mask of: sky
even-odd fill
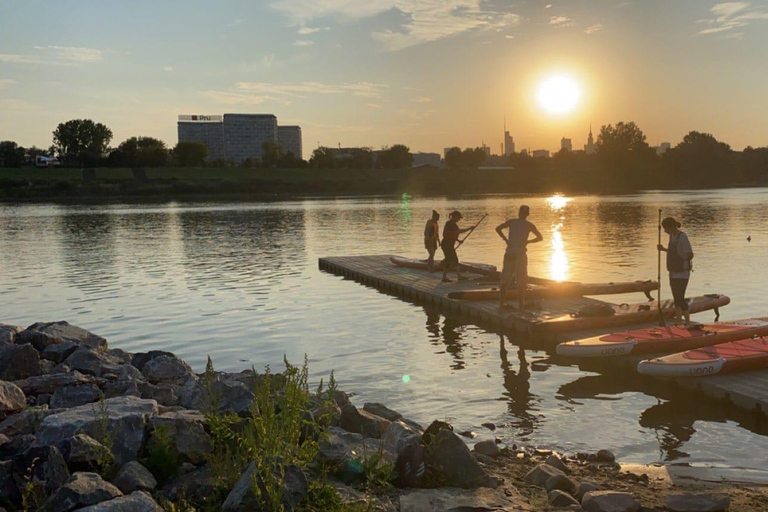
[[[0,140],[13,140],[24,146],[48,147],[57,123],[84,117],[108,125],[114,133],[113,146],[132,136],[153,136],[175,146],[178,114],[273,113],[281,124],[301,125],[305,159],[319,145],[366,146],[376,148],[403,142],[414,151],[442,152],[447,146],[475,147],[485,143],[499,153],[505,120],[518,149],[559,149],[561,137],[571,138],[575,149],[584,146],[591,122],[596,136],[601,124],[636,121],[652,146],[667,141],[675,145],[691,130],[707,132],[736,148],[768,146],[768,0],[720,3],[706,0],[563,1],[457,0],[131,0],[0,0]],[[554,115],[536,101],[539,86],[552,75],[568,75],[580,88],[580,99],[572,110]]]

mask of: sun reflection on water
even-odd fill
[[[558,281],[562,281],[566,280],[568,276],[569,264],[561,231],[563,227],[563,221],[553,225],[551,229],[552,250],[552,254],[550,262],[550,278]],[[565,213],[563,211],[572,198],[568,198],[561,195],[554,195],[546,199],[548,205],[553,212]],[[560,217],[561,221],[565,219],[564,215]]]

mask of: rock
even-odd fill
[[[95,378],[89,375],[84,375],[77,371],[71,371],[64,373],[59,373],[30,377],[22,380],[18,380],[14,383],[19,386],[26,395],[36,395],[46,393],[54,393],[59,387],[79,385],[96,382]]]
[[[615,455],[609,450],[605,449],[601,449],[596,454],[598,462],[602,462],[611,463],[615,462]]]
[[[349,394],[343,391],[339,390],[335,390],[333,395],[333,399],[340,408],[351,403],[349,399]]]
[[[421,489],[408,491],[400,496],[400,512],[426,512],[469,511],[477,512],[510,510],[533,512],[534,508],[526,504],[523,499],[518,496],[507,497],[501,492],[495,490],[484,488],[473,490],[466,490],[451,488],[441,488],[437,489]]]
[[[226,382],[217,380],[212,383],[212,394],[218,398],[218,412],[232,412],[242,417],[247,417],[251,415],[251,408],[254,397],[253,393],[242,383],[233,381]],[[188,409],[204,411],[211,407],[211,398],[202,379],[195,381],[188,381],[181,391],[180,400],[180,405]]]
[[[601,488],[597,482],[586,480],[588,481],[582,481],[578,486],[575,493],[576,498],[581,501],[586,493],[599,490]]]
[[[426,460],[427,466],[444,478],[447,485],[465,488],[473,488],[483,486],[490,486],[492,483],[490,478],[480,466],[460,437],[450,430],[441,430],[427,448],[427,455]]]
[[[51,408],[59,408],[66,409],[83,405],[98,401],[101,394],[97,385],[91,383],[75,386],[66,386],[57,388],[54,392],[50,400],[50,404]]]
[[[143,397],[136,381],[126,380],[119,380],[106,383],[103,387],[103,391],[105,398],[112,398],[122,396],[133,396],[147,398],[152,398],[148,396]],[[127,366],[132,368],[132,366],[128,365]],[[158,403],[162,403],[159,400]]]
[[[65,321],[47,323],[41,322],[33,324],[17,335],[15,343],[31,343],[37,350],[42,351],[50,345],[66,342],[72,342],[78,345],[100,350],[107,350],[107,341],[103,338],[79,327],[71,325]]]
[[[449,423],[438,420],[434,420],[427,428],[423,433],[422,438],[425,446],[429,446],[433,442],[437,435],[440,431],[445,430],[454,431],[453,427]]]
[[[145,363],[141,371],[148,381],[154,384],[163,383],[173,383],[183,385],[189,378],[195,376],[190,366],[185,362],[174,356],[161,355]]]
[[[533,484],[531,485],[543,486],[548,479],[554,476],[559,475],[566,476],[563,472],[547,464],[540,464],[527,473],[524,478],[526,482]]]
[[[372,414],[390,421],[390,422],[398,420],[404,417],[399,412],[392,410],[383,405],[379,403],[364,403],[363,410]]]
[[[398,459],[390,445],[374,439],[364,438],[361,434],[348,432],[342,428],[333,426],[328,428],[325,434],[319,442],[319,456],[325,461],[337,468],[336,474],[344,483],[354,483],[362,478],[363,461],[375,454],[382,454],[382,462],[393,463]]]
[[[544,484],[544,487],[547,492],[554,490],[559,490],[571,493],[575,487],[575,485],[573,481],[565,475],[554,475],[547,479]]]
[[[311,410],[312,415],[318,424],[325,427],[332,426],[338,426],[341,418],[341,408],[331,401],[324,401]]]
[[[147,382],[141,382],[137,384],[137,388],[140,392],[140,397],[154,400],[164,406],[172,406],[177,404],[181,401],[179,395],[182,391],[180,387],[170,384],[155,385]]]
[[[494,440],[487,440],[476,443],[473,449],[477,452],[484,455],[491,457],[496,457],[500,455],[500,450],[498,446]]]
[[[45,417],[55,412],[49,410],[47,405],[39,407],[31,407],[21,412],[7,418],[0,423],[0,433],[8,436],[13,437],[25,434],[33,434]]]
[[[255,462],[250,464],[244,473],[230,492],[222,506],[222,512],[249,512],[262,509],[254,493],[254,482],[264,490],[264,485],[258,474]],[[290,465],[284,467],[282,482],[283,495],[280,504],[285,512],[295,510],[308,490],[308,479],[298,467]]]
[[[136,491],[128,495],[120,497],[94,505],[78,509],[77,512],[162,512],[163,510],[152,498],[145,493],[140,491]]]
[[[99,469],[99,463],[102,461],[110,461],[112,456],[109,449],[91,437],[85,434],[78,434],[60,442],[58,446],[68,466],[71,471],[95,471]]]
[[[113,485],[104,481],[97,473],[79,472],[74,474],[55,492],[50,501],[50,512],[67,512],[122,496],[120,490]]]
[[[587,512],[636,512],[640,509],[640,505],[632,494],[624,492],[608,491],[592,491],[585,494],[581,503],[583,509]]]
[[[20,411],[26,407],[26,397],[22,390],[18,386],[13,383],[4,381],[0,381],[0,417],[4,417],[8,415],[13,414]]]
[[[0,503],[19,503],[21,500],[21,496],[17,485],[13,478],[12,461],[10,460],[0,460]]]
[[[4,324],[0,324],[0,344],[10,344],[14,343],[15,335],[24,330],[21,327]]]
[[[472,452],[471,452],[474,458],[479,462],[486,465],[491,465],[494,463],[495,459],[489,456],[474,451]]]
[[[570,507],[574,505],[579,507],[579,502],[574,498],[565,492],[558,489],[550,490],[548,496],[548,501],[551,506],[557,508],[563,508]]]
[[[35,435],[23,434],[9,439],[3,435],[3,437],[7,440],[0,445],[0,461],[7,461],[28,449],[36,440]]]
[[[73,408],[47,416],[40,425],[37,431],[38,441],[43,444],[53,444],[79,433],[85,433],[99,440],[101,430],[106,422],[107,431],[117,434],[113,438],[114,443],[111,448],[117,463],[121,465],[136,458],[146,438],[145,429],[151,416],[157,414],[158,408],[156,401],[140,399],[135,397],[120,397],[105,400],[102,406],[107,410],[104,418],[99,410],[103,403],[96,405],[91,404]]]
[[[145,381],[146,379],[140,370],[131,364],[126,364],[123,368],[120,374],[118,375],[118,379],[122,381]]]
[[[20,488],[28,483],[41,486],[46,496],[50,495],[57,489],[66,482],[70,475],[66,462],[56,446],[33,446],[28,447],[21,455],[13,459],[12,470]]]
[[[162,489],[162,495],[167,499],[171,501],[178,501],[183,499],[193,504],[200,503],[208,497],[215,494],[217,481],[214,477],[210,464],[207,464],[203,466],[184,473],[177,476]]]
[[[39,353],[32,345],[28,344],[21,345],[15,344],[13,345],[0,345],[0,380],[13,381],[24,379],[42,374]]]
[[[477,434],[473,431],[469,430],[465,430],[457,433],[459,434],[457,435],[468,438],[473,439],[477,437]]]
[[[69,341],[64,341],[47,346],[41,353],[43,359],[58,364],[68,358],[78,347],[76,343]]]
[[[496,425],[493,423],[489,422],[485,422],[480,425],[492,431],[495,431],[496,429]]]
[[[673,512],[715,512],[728,511],[730,504],[730,497],[724,493],[706,493],[700,494],[686,493],[669,495],[666,498],[666,509]]]
[[[73,370],[77,370],[85,374],[93,375],[99,377],[104,374],[111,373],[120,374],[125,364],[122,357],[105,352],[97,351],[84,346],[80,346],[59,366],[64,365]]]
[[[407,424],[400,420],[395,420],[387,426],[382,436],[384,443],[390,447],[396,455],[400,455],[407,445],[418,444],[421,440],[422,434],[421,430]]]
[[[136,367],[139,371],[143,370],[144,365],[151,360],[157,357],[163,356],[176,357],[173,353],[165,351],[157,350],[153,350],[146,353],[138,353],[134,354],[130,362],[132,366]]]
[[[171,412],[155,416],[149,421],[153,429],[163,428],[170,437],[178,454],[185,460],[197,464],[204,462],[206,455],[212,451],[210,436],[204,430],[205,418],[199,411],[189,410],[175,412]]]
[[[131,461],[124,465],[118,472],[112,482],[118,489],[125,494],[129,494],[135,491],[141,490],[150,491],[154,490],[157,485],[157,481],[149,470],[137,461]]]
[[[549,455],[545,461],[545,463],[561,471],[566,474],[570,474],[570,470],[560,457],[554,454]]]
[[[339,422],[339,426],[350,432],[359,433],[367,437],[371,437],[379,439],[391,422],[385,419],[372,414],[366,411],[358,409],[352,404],[342,407],[341,417]]]

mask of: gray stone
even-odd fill
[[[118,376],[118,380],[129,381],[145,381],[146,379],[142,373],[136,367],[131,364],[126,364],[123,368],[121,372]]]
[[[154,350],[146,353],[138,353],[134,354],[130,362],[132,366],[136,368],[141,371],[146,363],[153,359],[157,357],[163,356],[176,357],[173,353],[165,351],[158,350]]]
[[[396,420],[387,426],[382,436],[384,443],[392,448],[396,455],[400,455],[406,446],[417,444],[421,441],[422,431],[407,424],[401,420]]]
[[[146,382],[138,382],[137,387],[140,392],[140,397],[154,400],[165,407],[177,405],[180,401],[180,393],[182,392],[181,388],[172,384],[164,384],[156,385]]]
[[[137,384],[137,381],[125,380],[118,380],[104,384],[103,391],[105,398],[112,398],[122,396],[132,396],[141,397],[141,392]],[[132,366],[128,365],[127,366],[132,368]],[[150,397],[142,397],[145,398],[152,398]]]
[[[24,379],[41,374],[40,358],[37,350],[31,344],[0,345],[0,380],[13,381]]]
[[[26,395],[36,395],[44,393],[52,393],[60,387],[77,385],[96,382],[95,378],[89,375],[85,375],[77,371],[70,371],[65,373],[57,373],[37,376],[15,381],[15,384],[19,386]]]
[[[605,449],[601,449],[596,454],[598,462],[602,462],[611,463],[615,462],[615,455],[609,450]]]
[[[85,434],[78,434],[60,442],[58,446],[68,466],[71,471],[94,471],[99,469],[99,461],[111,460],[111,453],[109,449],[91,437]]]
[[[472,452],[471,452],[474,458],[479,462],[486,465],[490,465],[494,464],[495,460],[494,458],[474,451]]]
[[[151,416],[157,414],[158,408],[156,401],[140,399],[135,397],[120,397],[105,400],[102,405],[106,410],[106,416],[102,417],[100,410],[101,404],[91,404],[70,409],[47,416],[40,425],[37,431],[38,441],[43,444],[52,444],[79,433],[85,433],[97,439],[101,437],[99,433],[105,422],[108,431],[112,434],[114,442],[112,451],[118,464],[123,464],[131,460],[136,460],[138,453],[146,439],[146,427]]]
[[[573,491],[575,487],[575,485],[573,481],[565,475],[554,475],[549,478],[545,481],[544,486],[545,490],[549,492],[553,490],[561,490],[569,493]]]
[[[212,389],[213,395],[218,398],[218,412],[232,412],[242,417],[247,417],[251,415],[251,408],[254,397],[253,393],[241,382],[231,381],[226,382],[218,380],[213,382]],[[203,380],[190,381],[182,388],[179,404],[186,408],[204,411],[211,407],[209,394]]]
[[[222,506],[222,512],[249,512],[262,509],[254,493],[254,479],[259,487],[263,488],[263,484],[256,470],[256,462],[249,464],[249,466],[230,492]],[[307,491],[308,487],[308,481],[306,476],[298,467],[290,465],[283,468],[282,488],[283,492],[280,505],[284,511],[291,511],[297,508]]]
[[[361,434],[348,432],[341,428],[331,426],[319,441],[319,456],[326,462],[337,468],[337,476],[346,483],[352,483],[362,478],[362,462],[371,457],[380,453],[384,463],[395,463],[397,456],[391,447],[379,440],[370,438],[364,438]]]
[[[62,341],[62,342],[49,345],[41,353],[43,359],[50,361],[56,364],[60,363],[69,357],[78,347],[77,343],[70,341]]]
[[[128,495],[120,497],[94,505],[78,509],[78,512],[162,512],[163,510],[150,496],[140,491],[136,491]]]
[[[216,492],[217,481],[214,477],[210,464],[202,466],[178,475],[162,489],[162,495],[167,499],[171,501],[178,501],[183,498],[191,503],[197,503]]]
[[[324,401],[311,410],[312,416],[318,424],[325,427],[332,426],[338,426],[341,418],[341,408],[337,406],[334,402],[328,401]]]
[[[592,491],[585,494],[581,503],[583,509],[587,512],[636,512],[640,509],[640,505],[631,493],[612,491]]]
[[[367,437],[380,438],[391,422],[385,419],[372,414],[366,411],[357,409],[355,406],[350,404],[343,407],[342,408],[339,426],[350,432],[359,433]]]
[[[10,344],[14,343],[15,336],[24,329],[20,327],[11,325],[4,324],[0,324],[0,344]]]
[[[581,501],[586,493],[599,490],[601,488],[597,482],[587,480],[581,482],[578,486],[575,493],[576,498]]]
[[[574,498],[565,492],[559,489],[549,490],[548,501],[551,506],[557,508],[563,508],[570,507],[574,505],[579,507],[579,502]]]
[[[554,476],[559,475],[566,476],[563,472],[547,464],[540,464],[527,473],[524,478],[526,482],[533,484],[531,485],[543,486],[548,479]]]
[[[70,475],[66,462],[56,446],[46,446],[32,445],[21,454],[13,459],[12,469],[14,474],[22,477],[25,481],[34,485],[38,484],[43,487],[45,495],[49,496],[57,489],[66,482]]]
[[[349,399],[349,394],[341,390],[336,390],[333,394],[333,398],[336,403],[340,408],[351,403]]]
[[[55,390],[50,400],[50,406],[55,409],[59,408],[64,409],[83,405],[98,401],[101,394],[98,385],[91,383],[81,385],[60,387]]]
[[[719,512],[728,511],[730,504],[730,497],[724,493],[703,493],[699,494],[687,493],[668,495],[666,498],[666,509],[673,512]]]
[[[41,351],[53,344],[61,343],[67,341],[95,349],[106,350],[107,346],[107,342],[104,338],[79,327],[70,324],[64,321],[46,323],[42,322],[33,324],[17,335],[15,343],[30,343],[37,349]]]
[[[12,437],[27,434],[33,434],[45,417],[53,413],[54,411],[49,410],[47,404],[39,407],[31,407],[11,416],[0,422],[0,433]]]
[[[492,483],[490,478],[482,468],[459,436],[450,430],[441,430],[427,447],[427,453],[426,462],[427,466],[444,478],[447,485],[455,486],[463,488],[474,488],[482,486],[490,486]]]
[[[244,384],[246,388],[252,391],[256,390],[261,380],[262,376],[250,369],[235,373],[222,372],[218,373],[218,380],[226,382],[238,382]]]
[[[563,460],[558,456],[554,454],[549,455],[545,461],[545,463],[567,474],[571,472]]]
[[[72,475],[66,483],[57,490],[51,498],[50,503],[50,508],[52,512],[67,512],[91,505],[94,505],[116,497],[122,496],[120,490],[113,485],[104,481],[97,473],[79,472]]]
[[[439,489],[423,489],[408,491],[400,496],[400,512],[425,512],[468,511],[477,512],[511,510],[523,512],[532,512],[536,510],[525,502],[519,495],[506,496],[503,492],[485,488],[469,490],[450,488],[441,488]]]
[[[491,457],[496,457],[500,455],[500,450],[497,444],[494,440],[485,440],[475,444],[473,449],[477,452],[484,455]]]
[[[4,381],[0,381],[0,418],[21,411],[26,405],[26,397],[22,390],[18,386],[13,383]]]
[[[188,364],[180,359],[174,356],[161,355],[145,363],[141,371],[148,381],[154,384],[165,383],[171,383],[183,385],[189,378],[195,376]]]
[[[60,366],[66,365],[70,370],[77,370],[85,374],[93,375],[99,377],[108,373],[120,374],[125,364],[122,358],[109,353],[95,350],[81,346],[71,354]]]
[[[189,410],[182,411],[165,413],[153,417],[150,422],[153,429],[163,428],[174,443],[174,447],[183,460],[187,460],[195,465],[204,462],[206,455],[212,451],[210,436],[204,430],[205,418],[199,411]]]
[[[157,485],[157,481],[149,470],[137,461],[131,461],[124,465],[118,472],[112,482],[118,488],[125,494],[129,494],[135,491],[141,490],[150,491],[154,490]]]
[[[392,410],[388,408],[382,404],[378,403],[365,403],[363,407],[364,410],[374,415],[385,419],[391,422],[403,418],[402,414],[396,411]]]

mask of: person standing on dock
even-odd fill
[[[677,322],[682,322],[682,317],[685,316],[685,327],[691,326],[689,308],[685,295],[692,268],[692,260],[694,256],[690,242],[686,234],[680,230],[681,224],[672,217],[667,217],[662,220],[661,225],[664,230],[669,236],[669,241],[667,249],[659,243],[657,250],[667,252],[666,265],[669,272],[670,286],[675,305],[675,311]]]
[[[518,218],[510,219],[496,227],[496,232],[506,242],[507,246],[505,253],[500,285],[499,304],[500,309],[504,309],[507,290],[514,276],[516,282],[518,305],[520,311],[524,311],[525,297],[525,292],[527,284],[527,266],[528,262],[527,255],[527,244],[541,242],[543,237],[534,224],[527,220],[531,210],[526,204],[519,207]],[[531,232],[536,236],[532,239],[528,239]],[[504,228],[509,230],[507,236],[503,233]]]
[[[455,268],[457,275],[458,280],[466,279],[460,273],[459,259],[456,250],[456,245],[460,234],[471,230],[473,228],[459,228],[458,221],[462,218],[462,214],[458,211],[453,211],[449,216],[449,221],[445,223],[443,233],[443,239],[440,245],[444,253],[442,282],[446,283],[451,281],[447,276],[448,271]]]
[[[437,248],[440,243],[439,234],[439,225],[438,223],[440,216],[438,212],[432,209],[432,217],[427,221],[424,232],[424,243],[428,253],[428,267],[430,272],[434,272],[434,258]]]

